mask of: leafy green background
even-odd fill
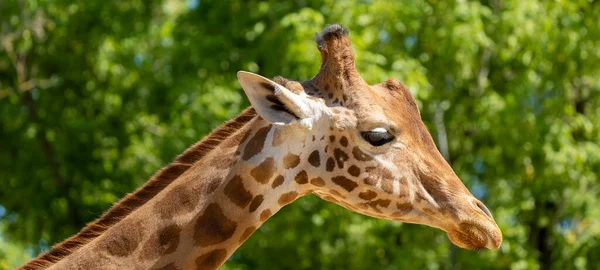
[[[249,105],[234,75],[240,69],[272,77],[280,74],[292,79],[308,79],[317,72],[321,60],[311,37],[328,23],[340,23],[350,29],[359,71],[372,84],[394,77],[406,83],[416,97],[424,119],[441,150],[470,190],[488,205],[504,233],[504,242],[498,251],[471,251],[453,248],[442,231],[422,226],[397,223],[364,217],[310,195],[287,207],[264,225],[225,263],[224,269],[600,269],[600,4],[596,1],[578,0],[402,1],[332,0],[262,1],[166,0],[162,1],[0,0],[0,268],[13,268],[75,232],[109,208],[112,203],[140,185],[184,149]]]

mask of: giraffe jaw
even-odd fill
[[[471,218],[455,221],[444,219],[439,216],[431,215],[416,208],[414,208],[403,216],[391,218],[393,220],[406,223],[419,224],[428,226],[442,230],[446,232],[449,239],[454,245],[465,249],[478,250],[486,248],[494,250],[499,248],[503,240],[501,230],[492,218],[484,218],[482,222]],[[476,212],[472,215],[478,215]]]

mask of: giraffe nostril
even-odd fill
[[[493,218],[492,214],[491,213],[485,205],[481,202],[477,200],[476,203],[476,204],[480,210],[484,212],[488,217]]]

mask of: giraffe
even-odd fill
[[[87,225],[81,232],[59,244],[21,268],[28,269],[216,269],[268,219],[286,205],[305,195],[312,194],[356,212],[378,218],[430,226],[444,230],[453,244],[466,249],[497,249],[502,241],[502,234],[488,209],[470,193],[438,151],[422,120],[414,99],[405,85],[393,79],[374,85],[367,84],[358,73],[348,31],[339,25],[329,25],[315,37],[322,61],[319,72],[310,80],[299,82],[277,77],[271,80],[256,74],[240,71],[238,79],[252,106],[189,148],[169,165],[158,172],[143,186],[117,203],[99,219]]]

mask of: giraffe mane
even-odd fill
[[[249,107],[235,118],[228,121],[198,142],[187,149],[170,164],[164,167],[155,174],[141,187],[132,193],[128,194],[114,205],[99,218],[92,222],[87,224],[80,232],[64,241],[52,247],[52,249],[40,255],[26,264],[21,268],[26,270],[45,269],[49,267],[63,258],[71,254],[100,235],[122,219],[150,200],[157,194],[190,168],[193,164],[199,161],[220,144],[257,115],[253,108]]]

